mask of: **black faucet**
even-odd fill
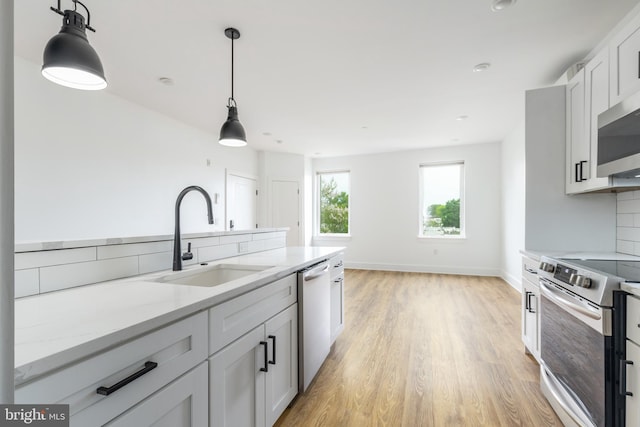
[[[173,271],[178,271],[182,270],[181,242],[180,223],[180,206],[182,200],[187,193],[193,190],[200,192],[205,198],[207,204],[208,224],[214,224],[211,199],[207,192],[202,188],[198,186],[189,186],[180,192],[177,198],[175,208],[175,227],[174,238],[173,261]],[[190,251],[190,243],[189,245],[189,249],[185,255],[185,260],[193,257]]]

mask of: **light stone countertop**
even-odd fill
[[[22,298],[15,300],[15,380],[18,385],[69,363],[105,350],[137,336],[198,312],[291,274],[310,265],[329,258],[345,249],[340,247],[287,247],[209,262],[208,266],[219,264],[258,265],[272,267],[218,286],[206,287],[159,283],[152,281],[173,272],[168,270],[155,273]],[[207,268],[198,265],[183,269],[186,271]]]

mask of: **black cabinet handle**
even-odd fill
[[[268,343],[265,341],[261,341],[260,344],[264,346],[264,367],[259,369],[263,372],[268,372],[268,354],[267,356],[268,348]]]
[[[342,259],[339,263],[334,266],[334,268],[339,268],[343,266],[343,262]]]
[[[529,312],[531,313],[535,313],[535,311],[531,302],[531,297],[533,297],[536,295],[532,292],[529,292],[529,297],[528,295],[529,303],[528,301],[529,308]]]
[[[583,166],[588,162],[586,161],[580,161],[580,181],[585,181],[588,179],[584,178],[583,167]]]
[[[101,395],[107,396],[118,390],[126,385],[130,383],[154,369],[159,365],[155,362],[147,361],[144,366],[144,368],[138,371],[126,378],[122,380],[110,387],[106,387],[102,386],[97,389],[97,393]]]
[[[530,308],[529,306],[530,302],[530,298],[529,297],[531,293],[532,292],[526,291],[525,296],[525,311],[526,309],[529,313]]]
[[[621,396],[633,396],[633,393],[626,391],[626,371],[627,365],[633,365],[633,361],[629,360],[620,360],[619,379],[619,392]]]
[[[338,284],[343,282],[344,279],[341,277],[340,277],[336,279],[335,278],[334,283],[338,283]]]
[[[268,338],[273,340],[273,348],[272,352],[273,356],[272,360],[267,363],[271,364],[276,365],[276,336],[274,335],[269,335]]]
[[[579,167],[580,163],[575,163],[575,182],[580,182],[579,169]]]

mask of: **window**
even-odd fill
[[[464,182],[464,162],[448,163],[421,165],[420,170],[420,237],[464,237],[464,200],[463,196]]]
[[[317,174],[317,202],[318,206],[317,215],[317,226],[316,231],[317,235],[349,235],[349,171],[339,171],[337,172],[322,172]]]

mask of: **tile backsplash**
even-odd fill
[[[145,237],[68,242],[54,242],[17,244],[15,255],[15,294],[16,298],[106,281],[171,269],[173,252],[173,236],[147,236]],[[192,244],[193,260],[183,261],[184,266],[221,259],[244,254],[285,247],[286,243],[286,229],[257,229],[257,230],[186,235],[182,239],[182,248],[184,253],[188,243]]]
[[[640,191],[630,191],[617,193],[617,209],[616,232],[616,246],[617,252],[640,256]]]

